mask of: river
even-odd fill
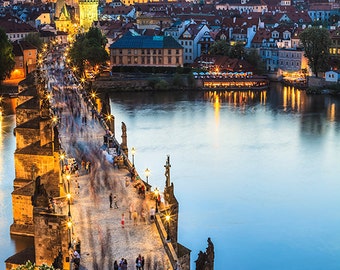
[[[134,162],[139,173],[143,178],[146,167],[150,169],[149,184],[162,190],[165,184],[164,167],[166,156],[170,154],[171,177],[180,206],[179,227],[179,242],[191,250],[192,270],[199,250],[206,251],[208,236],[215,245],[215,269],[249,270],[254,269],[340,269],[340,168],[339,164],[340,136],[340,99],[332,96],[309,96],[293,88],[273,85],[268,92],[217,93],[209,92],[115,93],[111,95],[111,110],[116,122],[116,137],[120,142],[121,122],[126,123],[129,149],[136,148]],[[3,164],[1,168],[1,191],[0,204],[6,206],[1,213],[1,234],[0,252],[3,259],[13,254],[14,244],[9,239],[9,226],[11,221],[10,195],[14,173],[11,165],[3,176]],[[1,136],[0,164],[6,163],[13,164],[13,153],[16,145],[10,129]],[[9,119],[7,124],[13,127],[13,120]],[[6,257],[1,254],[6,251]]]

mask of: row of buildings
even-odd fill
[[[328,28],[332,41],[330,52],[332,57],[331,66],[333,70],[339,68],[340,50],[340,4],[335,0],[309,1],[299,1],[281,0],[269,1],[247,0],[226,0],[216,3],[200,1],[196,2],[151,2],[145,3],[124,1],[100,2],[96,0],[58,0],[54,3],[35,4],[24,2],[17,2],[12,5],[5,5],[6,1],[2,1],[2,13],[7,15],[0,18],[0,27],[4,28],[10,40],[16,42],[32,32],[39,32],[41,37],[46,41],[66,42],[75,34],[83,31],[92,26],[100,28],[103,34],[107,37],[111,58],[110,62],[111,66],[189,66],[199,62],[201,68],[211,68],[216,69],[214,57],[209,58],[209,49],[211,45],[223,39],[233,45],[240,43],[244,45],[247,50],[255,49],[265,63],[267,72],[276,76],[299,76],[303,73],[308,73],[308,64],[299,40],[299,35],[306,27],[317,25]],[[25,59],[20,65],[24,73],[31,62]]]

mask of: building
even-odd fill
[[[91,27],[93,22],[98,20],[98,12],[99,0],[79,0],[79,20],[80,28],[81,26],[84,30],[88,30]]]
[[[5,31],[8,38],[11,42],[15,42],[15,41],[24,39],[28,34],[32,33],[36,33],[38,32],[35,28],[28,24],[13,16],[6,16],[0,19],[0,28],[1,28]]]
[[[178,43],[183,47],[183,62],[186,63],[193,63],[195,59],[201,55],[201,46],[200,42],[202,37],[204,36],[208,36],[210,31],[210,30],[207,25],[203,24],[199,25],[192,23],[190,23],[183,32],[178,39]]]
[[[328,83],[339,83],[340,81],[340,71],[336,71],[333,70],[325,72],[325,81]]]
[[[36,69],[37,59],[37,48],[30,44],[29,42],[16,40],[18,41],[12,43],[13,47],[13,51],[15,58],[15,63],[14,70],[12,71],[9,79],[23,79],[31,72]]]
[[[172,67],[183,66],[183,47],[178,44],[176,40],[169,36],[145,36],[134,34],[127,32],[124,36],[119,39],[110,46],[110,58],[111,66],[133,66],[166,67]]]

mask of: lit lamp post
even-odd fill
[[[132,164],[134,168],[134,161],[135,149],[133,146],[131,150],[132,158]]]
[[[155,196],[155,207],[156,209],[155,210],[157,214],[158,212],[158,200],[159,192],[158,188],[155,188],[154,192]]]
[[[71,196],[70,187],[70,176],[69,174],[66,176],[68,188],[67,189],[67,193],[66,197],[67,195],[68,205],[68,214],[69,218],[71,216],[70,205]]]
[[[68,230],[69,236],[69,247],[70,249],[72,245],[71,241],[72,241],[71,237],[72,239],[71,235],[72,223],[72,221],[70,217],[67,223]]]
[[[170,216],[168,213],[165,217],[166,223],[166,228],[167,236],[166,240],[169,241],[170,239],[170,234],[169,227],[170,223],[169,225],[170,221]]]
[[[71,217],[70,202],[71,198],[71,194],[69,193],[67,193],[68,207],[68,216]]]
[[[148,185],[148,179],[150,174],[150,170],[147,168],[145,170],[145,174],[147,183]]]

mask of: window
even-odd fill
[[[128,56],[128,59],[127,64],[131,64],[132,62],[132,57],[130,56]]]
[[[112,59],[113,64],[116,64],[116,56],[113,56]]]
[[[179,64],[179,57],[177,55],[176,60],[176,64]]]
[[[150,49],[147,49],[147,54],[150,54]]]
[[[168,64],[171,64],[171,57],[168,57]]]
[[[141,64],[145,64],[145,57],[143,55],[141,59]]]
[[[121,56],[119,56],[119,64],[123,64],[123,57]]]
[[[138,57],[134,57],[134,64],[138,64]]]
[[[154,48],[153,53],[154,54],[156,54],[156,50]]]
[[[179,54],[179,49],[176,49],[176,54]]]
[[[150,64],[151,62],[151,57],[149,55],[147,58],[147,64]]]
[[[169,55],[171,55],[171,49],[169,49],[168,52]]]
[[[122,54],[122,49],[120,49],[119,52],[119,54]]]
[[[128,49],[128,54],[131,54],[131,49]]]
[[[138,54],[138,50],[136,48],[134,51],[135,56],[136,55]]]
[[[143,49],[142,48],[141,54],[144,55],[145,54],[145,50]]]
[[[162,52],[159,48],[158,53],[158,54],[162,54]]]
[[[158,64],[161,65],[162,63],[162,57],[158,57]]]
[[[153,56],[153,64],[157,64],[157,57],[155,56]]]

